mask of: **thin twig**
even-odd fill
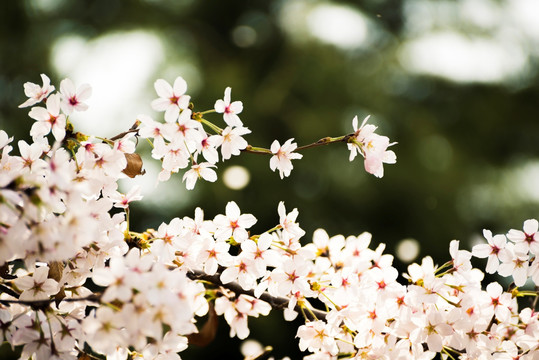
[[[112,137],[107,140],[109,140],[114,141],[122,138],[129,133],[138,132],[138,127],[140,124],[141,123],[137,120],[131,127],[130,129]]]
[[[0,303],[5,305],[14,304],[27,305],[33,307],[42,308],[58,300],[53,298],[54,299],[32,300],[8,299],[0,299]],[[86,297],[78,298],[64,298],[61,300],[67,302],[88,301],[95,302],[99,302],[101,298],[101,294],[93,294]]]
[[[333,137],[326,137],[319,140],[313,143],[301,146],[296,148],[294,152],[300,152],[306,149],[322,146],[334,143],[341,142],[348,143],[349,139],[356,134],[349,134],[342,136],[331,138]],[[248,145],[243,151],[248,153],[268,155],[274,155],[269,149]]]
[[[223,284],[220,279],[220,274],[218,273],[214,275],[209,275],[201,271],[193,270],[186,275],[192,280],[205,280],[215,285],[223,287],[237,294],[243,294],[255,297],[254,290],[244,290],[238,283],[234,282]],[[263,292],[258,298],[270,304],[275,309],[286,309],[290,300],[282,297],[276,297],[271,295],[267,292]],[[327,312],[315,309],[309,309],[310,313],[305,313],[309,320],[325,320]],[[303,309],[297,303],[294,309],[296,312],[301,313]]]

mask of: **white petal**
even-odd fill
[[[63,96],[64,95],[66,97],[70,97],[75,94],[76,91],[73,83],[69,78],[65,78],[67,79],[62,80],[60,84],[60,90]]]
[[[223,100],[221,99],[220,99],[215,102],[214,108],[217,113],[224,113],[226,106]]]
[[[82,84],[78,89],[77,98],[79,101],[83,101],[87,99],[91,96],[92,92],[92,89],[90,85],[88,84]]]
[[[539,224],[537,220],[533,219],[528,219],[530,220],[526,220],[524,223],[523,229],[526,234],[531,235],[535,234],[539,229]]]
[[[160,97],[168,99],[172,97],[174,94],[173,95],[173,90],[170,84],[164,80],[163,79],[159,79],[155,81],[154,86],[156,92]]]
[[[185,94],[185,93],[187,90],[187,84],[185,80],[181,77],[177,77],[175,80],[173,87],[173,91],[175,96],[179,96]]]

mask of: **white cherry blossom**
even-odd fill
[[[297,144],[292,142],[295,139],[289,139],[281,146],[277,140],[274,141],[271,146],[271,151],[273,155],[270,160],[270,168],[272,171],[279,170],[279,174],[282,179],[289,176],[293,167],[291,160],[297,159],[301,159],[304,155],[297,153],[292,152],[297,148]]]
[[[91,96],[92,92],[92,88],[87,84],[83,84],[76,88],[73,82],[69,79],[64,79],[60,84],[60,91],[62,95],[61,107],[66,115],[70,115],[74,111],[85,111],[88,109],[88,105],[84,102]]]
[[[231,128],[233,127],[226,127],[222,132],[219,139],[219,144],[221,147],[221,152],[223,161],[230,159],[232,155],[236,156],[240,154],[240,151],[246,148],[248,144],[246,140],[242,136],[252,132],[247,128],[241,127]]]
[[[243,105],[241,101],[237,101],[231,102],[231,87],[226,87],[224,95],[224,99],[220,99],[215,102],[214,108],[217,113],[223,113],[224,120],[228,126],[233,127],[242,127],[243,123],[242,122],[237,114],[241,113],[243,109]]]
[[[54,94],[47,99],[46,108],[40,107],[33,107],[29,113],[29,116],[37,121],[33,124],[30,132],[31,136],[35,139],[45,136],[52,131],[54,136],[57,141],[61,141],[65,136],[66,119],[64,114],[60,114],[60,95]]]
[[[29,82],[24,83],[24,89],[25,95],[29,98],[23,103],[18,107],[21,108],[31,106],[40,102],[46,98],[50,94],[55,90],[54,86],[50,85],[50,81],[49,77],[44,74],[40,74],[43,84],[42,86]]]
[[[225,215],[220,214],[215,217],[214,222],[216,226],[216,231],[215,236],[217,240],[227,240],[232,236],[236,242],[240,243],[246,240],[249,236],[247,230],[257,222],[256,218],[251,214],[241,214],[239,207],[235,202],[232,201],[227,203],[225,211]]]
[[[29,275],[20,277],[14,281],[17,287],[22,290],[19,300],[42,300],[47,299],[51,296],[56,294],[59,290],[57,280],[47,278],[50,269],[46,266],[42,266],[36,268],[32,276]]]
[[[173,123],[178,119],[181,110],[187,109],[190,101],[190,96],[185,94],[187,90],[187,82],[180,76],[175,79],[173,86],[172,86],[166,81],[162,79],[158,79],[154,84],[154,86],[159,98],[152,101],[151,105],[154,110],[159,111],[165,111],[164,119],[168,123]]]

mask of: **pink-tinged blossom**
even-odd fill
[[[486,272],[492,274],[496,272],[499,266],[499,262],[498,255],[501,250],[505,248],[507,241],[506,237],[503,235],[498,235],[492,236],[492,231],[484,229],[483,234],[488,243],[484,244],[475,245],[472,249],[472,255],[479,258],[483,258],[487,257],[488,259],[486,267]]]
[[[140,186],[134,186],[125,194],[117,192],[111,196],[111,199],[114,203],[114,207],[126,209],[128,208],[130,203],[134,201],[139,201],[144,197],[139,194],[141,190]]]
[[[245,149],[248,145],[247,141],[241,136],[251,133],[251,132],[248,128],[240,127],[233,128],[231,127],[226,127],[222,132],[220,136],[218,144],[221,145],[221,149],[222,159],[225,160],[230,159],[232,155],[238,156],[241,150]]]
[[[387,150],[388,146],[393,145],[389,143],[389,138],[375,134],[372,134],[366,141],[364,150],[365,156],[364,164],[366,171],[378,177],[383,177],[384,172],[383,163],[392,164],[396,163],[396,156],[394,152],[390,150]]]
[[[300,159],[304,156],[298,153],[292,152],[297,148],[297,144],[291,142],[295,139],[289,139],[281,146],[277,140],[273,142],[270,149],[274,156],[271,157],[270,162],[270,168],[272,171],[279,170],[279,174],[282,179],[289,176],[293,167],[291,160]]]
[[[154,146],[156,142],[160,142],[164,147],[163,128],[163,123],[158,122],[154,120],[150,117],[146,115],[138,115],[137,120],[141,122],[138,131],[138,135],[143,138],[153,138]]]
[[[182,219],[183,227],[182,236],[185,236],[194,241],[196,241],[202,238],[206,238],[211,237],[215,230],[215,226],[211,220],[204,220],[204,213],[201,208],[197,207],[195,210],[195,215],[193,220],[187,216]]]
[[[383,163],[392,164],[396,162],[396,156],[394,152],[386,149],[395,143],[389,143],[389,138],[375,133],[376,126],[366,123],[369,118],[369,116],[365,118],[361,126],[359,128],[357,116],[353,120],[354,133],[348,140],[348,147],[351,152],[349,159],[351,162],[359,152],[364,158],[364,165],[366,171],[378,177],[382,177],[384,172]]]
[[[24,89],[25,95],[29,98],[23,104],[19,105],[19,109],[20,108],[28,107],[40,102],[46,98],[51,93],[55,90],[55,87],[50,85],[50,80],[45,74],[41,74],[43,85],[41,86],[27,81],[24,85]]]
[[[177,77],[174,82],[173,87],[166,81],[162,79],[158,79],[154,84],[154,86],[159,98],[152,101],[151,106],[156,111],[165,111],[164,119],[167,123],[171,123],[177,120],[181,110],[184,110],[188,108],[190,100],[190,96],[185,94],[187,90],[187,82],[181,77]]]
[[[184,350],[188,347],[188,339],[169,330],[164,336],[162,340],[151,343],[146,346],[142,352],[142,357],[146,359],[167,360],[182,360],[178,353]],[[127,354],[123,357],[126,358]]]
[[[237,281],[244,290],[249,290],[254,288],[256,284],[255,268],[254,261],[248,258],[242,256],[238,256],[233,259],[233,263],[226,268],[221,274],[220,279],[223,284],[226,284],[235,281]]]
[[[107,175],[114,177],[120,177],[120,175],[127,165],[127,161],[123,153],[114,149],[107,147],[97,148],[95,153],[96,155],[94,165],[94,170],[101,170]]]
[[[230,245],[224,241],[215,241],[211,238],[207,237],[200,241],[200,245],[201,247],[197,261],[202,266],[203,263],[203,269],[208,275],[213,275],[217,272],[219,265],[227,267],[233,264],[233,257],[229,253]]]
[[[444,281],[436,276],[435,275],[437,268],[434,264],[433,259],[428,256],[424,258],[423,257],[421,265],[415,263],[408,266],[408,274],[403,275],[413,284],[408,287],[416,293],[413,300],[419,303],[435,303],[438,299],[437,293],[444,285]]]
[[[281,228],[289,234],[292,235],[298,239],[305,235],[305,230],[301,229],[299,225],[296,221],[297,217],[300,214],[296,208],[291,212],[287,214],[284,202],[280,201],[278,207],[279,221]]]
[[[91,346],[93,350],[106,354],[111,354],[115,353],[117,348],[120,347],[126,346],[128,341],[126,332],[122,330],[124,321],[119,313],[115,312],[109,307],[104,306],[98,308],[85,317],[82,323],[82,328],[85,334],[87,335],[85,341]]]
[[[202,140],[204,132],[201,123],[191,119],[192,110],[186,109],[179,115],[176,122],[163,124],[163,132],[164,138],[170,141],[174,145],[180,145],[186,146],[190,153],[194,152],[198,143]]]
[[[159,150],[159,158],[163,156],[162,165],[163,171],[167,171],[169,175],[164,180],[159,174],[159,180],[162,181],[167,180],[171,172],[178,172],[178,170],[188,167],[190,162],[190,155],[184,144],[180,143],[174,145],[170,144],[166,145],[163,142],[163,148]],[[156,155],[159,148],[155,147]]]
[[[430,351],[439,352],[442,350],[444,338],[446,338],[453,333],[453,329],[444,319],[442,313],[435,310],[431,307],[425,316],[413,316],[411,319],[413,323],[417,325],[416,330],[411,333],[411,340],[419,343],[426,342]]]
[[[215,102],[214,108],[217,113],[223,113],[224,120],[228,126],[233,127],[240,127],[244,126],[237,114],[241,113],[243,109],[243,105],[241,101],[237,101],[231,102],[231,87],[226,87],[224,94],[224,99],[220,99]]]
[[[54,94],[47,99],[46,108],[40,107],[33,107],[29,113],[29,116],[37,121],[32,126],[30,133],[33,139],[37,139],[46,135],[52,130],[53,135],[57,141],[61,141],[65,136],[66,119],[64,114],[60,114],[60,95]]]
[[[195,187],[196,181],[200,178],[210,182],[214,182],[217,180],[217,176],[216,172],[211,167],[216,167],[215,165],[205,162],[201,163],[192,165],[191,169],[187,171],[184,175],[182,180],[185,181],[187,190],[191,190]]]
[[[303,351],[307,350],[311,352],[326,351],[335,357],[339,350],[335,338],[337,332],[333,326],[329,325],[322,321],[319,320],[313,321],[299,327],[296,336],[300,338],[299,345],[300,350]]]
[[[216,231],[215,236],[217,240],[227,240],[232,236],[236,242],[240,243],[248,239],[249,235],[246,229],[247,229],[254,225],[258,220],[251,214],[241,214],[239,207],[235,202],[232,201],[227,203],[225,210],[225,215],[220,214],[215,217],[214,222],[217,228]]]
[[[360,126],[358,126],[358,118],[356,115],[353,119],[352,123],[354,131],[354,135],[350,138],[350,142],[347,143],[347,146],[350,151],[349,161],[353,161],[354,158],[359,154],[364,156],[362,147],[364,147],[362,143],[366,137],[371,135],[376,129],[375,125],[370,124],[366,125],[366,123],[370,117],[370,115],[365,118]]]
[[[116,140],[114,143],[114,149],[119,151],[123,153],[126,153],[131,154],[135,152],[136,146],[135,142],[131,140],[133,139],[135,135],[132,131],[124,136],[120,139]]]
[[[34,173],[38,172],[39,173],[47,167],[47,164],[41,157],[43,153],[41,146],[37,143],[28,144],[23,140],[19,140],[18,145],[21,156],[14,159],[20,160],[22,167],[27,169]]]
[[[230,337],[236,336],[240,339],[243,339],[247,338],[250,332],[247,321],[248,319],[248,315],[236,309],[235,303],[231,301],[226,297],[222,296],[215,300],[215,310],[218,315],[223,315],[230,327],[230,331],[229,333]]]
[[[452,240],[450,243],[450,249],[449,249],[453,264],[453,269],[460,273],[464,274],[473,268],[470,261],[472,255],[469,251],[463,250],[459,250],[459,240]]]
[[[512,294],[504,292],[502,287],[498,282],[493,282],[486,286],[486,291],[490,299],[490,301],[487,307],[492,309],[495,315],[496,319],[502,322],[505,322],[510,320],[511,313],[510,308],[512,305]]]
[[[13,141],[13,137],[10,138],[8,135],[4,130],[0,130],[0,149],[4,148],[6,145]]]
[[[281,267],[275,269],[271,275],[272,279],[277,285],[278,296],[287,296],[291,293],[300,292],[304,297],[313,294],[309,283],[307,279],[311,267],[309,262],[299,259],[295,261],[287,258]]]
[[[87,84],[83,84],[77,88],[75,86],[73,82],[69,79],[64,79],[60,84],[60,90],[62,97],[61,108],[65,114],[70,115],[74,111],[85,111],[88,109],[88,105],[84,102],[91,96],[92,92],[92,88]]]
[[[253,261],[255,272],[257,278],[264,276],[266,272],[266,266],[276,266],[279,261],[279,254],[274,250],[270,249],[273,239],[273,238],[269,233],[264,233],[255,241],[248,239],[241,243],[242,254]]]
[[[161,262],[167,264],[173,261],[175,257],[175,252],[177,249],[177,238],[182,230],[183,226],[183,222],[178,218],[173,218],[169,224],[163,223],[161,224],[154,235],[154,239],[151,245],[150,252],[159,258]]]
[[[201,153],[205,160],[212,164],[216,164],[219,159],[219,155],[217,149],[221,141],[219,135],[213,135],[209,136],[205,135],[202,139],[197,145],[197,154]]]
[[[43,300],[48,299],[59,291],[58,283],[54,280],[48,278],[49,268],[45,265],[40,267],[36,268],[32,276],[23,276],[18,278],[14,281],[16,286],[23,291],[18,299],[22,301],[29,300]]]
[[[527,253],[530,252],[534,255],[539,255],[539,222],[534,219],[530,219],[525,221],[523,227],[523,231],[519,230],[512,229],[507,233],[507,238],[515,243],[515,251],[523,253]]]
[[[502,276],[512,276],[514,281],[515,285],[519,287],[524,285],[528,277],[529,257],[527,253],[516,252],[515,247],[512,243],[508,243],[503,251],[499,252],[499,258],[502,262],[499,266],[498,273]]]

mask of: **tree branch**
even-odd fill
[[[220,274],[218,273],[214,275],[209,275],[201,271],[196,270],[192,270],[186,274],[192,280],[202,280],[207,281],[215,285],[223,287],[237,294],[242,294],[256,297],[254,294],[254,290],[244,290],[238,283],[234,282],[223,284],[220,279]],[[264,291],[259,298],[260,299],[270,304],[272,308],[282,310],[288,307],[289,299],[281,297],[275,297]],[[305,313],[305,316],[311,320],[325,320],[327,312],[316,309],[310,309],[310,311],[304,312],[300,305],[296,304],[294,310],[299,313]]]
[[[301,146],[296,148],[295,152],[300,152],[306,149],[320,146],[327,145],[333,143],[342,142],[347,143],[351,137],[355,134],[349,134],[337,137],[326,137],[319,140],[313,143]],[[248,153],[268,155],[274,155],[269,149],[259,147],[255,147],[249,144],[243,151]]]
[[[9,306],[9,304],[14,304],[27,305],[33,308],[44,308],[52,303],[57,301],[57,299],[53,298],[54,299],[32,300],[8,299],[0,299],[0,304]],[[82,301],[86,301],[99,302],[101,298],[101,294],[93,294],[86,297],[78,298],[64,298],[60,301],[71,302]]]

